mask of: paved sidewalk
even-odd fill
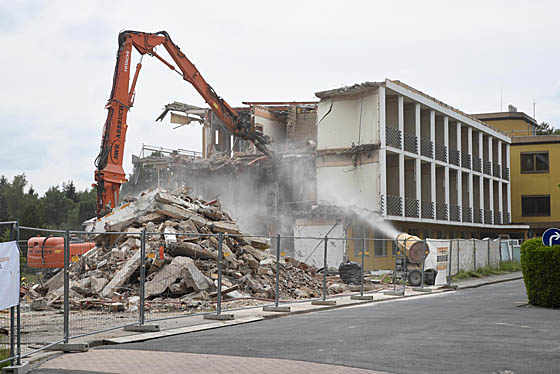
[[[263,373],[294,373],[321,374],[325,373],[352,374],[381,374],[385,372],[354,368],[348,367],[291,360],[243,357],[187,353],[157,352],[134,350],[95,350],[85,353],[69,354],[58,357],[42,365],[40,369],[34,370],[33,374],[62,373],[80,370],[82,374],[91,373],[110,373],[131,374],[164,372],[170,374],[187,372],[192,374],[207,373],[221,374],[240,373],[252,374]]]

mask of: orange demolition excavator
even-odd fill
[[[212,89],[195,66],[171,39],[167,32],[148,33],[133,31],[124,31],[119,34],[118,40],[119,44],[111,94],[106,106],[108,113],[103,132],[100,151],[95,161],[95,178],[98,196],[97,201],[97,216],[101,217],[115,207],[118,201],[120,186],[127,180],[122,166],[127,125],[127,115],[134,102],[136,84],[141,67],[142,58],[146,54],[155,57],[180,75],[194,87],[224,124],[235,135],[253,142],[256,148],[271,158],[273,156],[266,146],[269,142],[267,137],[256,131],[250,113],[236,111]],[[130,83],[131,59],[132,46],[136,49],[142,57],[136,66],[135,75]],[[156,52],[156,47],[160,45],[164,47],[176,65],[167,61]]]

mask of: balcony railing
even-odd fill
[[[493,219],[492,211],[487,209],[484,209],[484,224],[492,224],[492,217]]]
[[[493,173],[494,177],[500,178],[501,176],[501,167],[498,163],[494,162],[493,165]]]
[[[506,167],[502,168],[502,179],[507,180],[509,180],[510,176],[509,175],[509,167]]]
[[[441,220],[448,220],[448,204],[442,203],[436,203],[436,219]]]
[[[436,143],[435,145],[435,149],[436,159],[443,162],[447,162],[447,148],[446,146],[442,144]]]
[[[431,140],[425,138],[421,138],[421,155],[426,157],[433,158],[433,144]]]
[[[449,148],[449,163],[454,165],[459,166],[460,154],[460,153],[457,149],[453,148]]]
[[[497,225],[502,224],[502,212],[498,211],[494,211],[494,225],[495,223]]]
[[[467,153],[463,152],[462,151],[461,158],[461,165],[462,167],[467,169],[471,169],[471,155]]]
[[[386,129],[386,145],[390,146],[395,148],[402,149],[401,142],[401,131],[395,128],[387,126]]]
[[[416,199],[405,198],[405,216],[408,217],[412,217],[419,218],[419,201]]]
[[[473,170],[478,172],[482,172],[482,161],[480,157],[473,157]]]
[[[409,133],[405,132],[403,133],[404,137],[404,150],[412,153],[418,154],[418,148],[417,139],[416,135]]]
[[[462,221],[465,222],[472,222],[472,208],[468,207],[464,207],[462,210]]]
[[[385,203],[384,194],[383,196],[381,193],[379,202],[380,212],[384,212]]]
[[[483,172],[488,175],[492,175],[491,169],[492,171],[492,166],[490,162],[488,161],[483,161]]]
[[[482,224],[483,222],[483,210],[481,209],[474,209],[474,223],[478,223]]]
[[[461,207],[460,206],[452,205],[450,207],[450,220],[453,221],[460,222],[461,211]]]
[[[434,206],[432,202],[423,200],[421,203],[421,210],[422,218],[434,219]]]
[[[400,196],[397,196],[387,195],[387,215],[398,216],[402,216],[402,200]]]
[[[508,224],[511,224],[512,223],[511,218],[511,216],[509,212],[507,212],[506,215],[507,218],[505,222]]]

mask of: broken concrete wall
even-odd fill
[[[295,128],[295,133],[292,139],[293,143],[297,146],[301,146],[309,143],[310,142],[314,142],[316,145],[317,139],[317,110],[306,110],[306,108],[297,108],[297,112]]]
[[[255,110],[255,117],[254,119],[256,128],[262,127],[263,133],[272,139],[272,144],[270,145],[270,149],[278,151],[282,150],[287,137],[287,128],[285,120],[276,116],[265,108],[257,107]]]

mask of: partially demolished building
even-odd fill
[[[179,152],[132,158],[136,173],[147,173],[151,165],[164,165],[164,187],[186,186],[205,199],[219,198],[234,211],[244,231],[261,235],[280,233],[287,236],[342,237],[349,240],[329,242],[328,266],[337,266],[345,259],[356,259],[363,250],[366,254],[366,269],[392,268],[394,247],[390,241],[372,241],[364,244],[351,238],[373,237],[394,239],[376,228],[378,219],[391,222],[396,229],[423,237],[442,238],[496,237],[500,235],[522,236],[527,227],[510,223],[511,212],[509,170],[509,137],[484,123],[403,83],[387,79],[381,82],[371,82],[315,93],[320,102],[245,102],[246,107],[235,109],[251,111],[257,128],[272,139],[272,149],[283,156],[278,166],[257,154],[251,144],[231,135],[210,110],[174,103],[165,107],[172,113],[171,122],[182,125],[195,121],[202,123],[202,154],[194,156]],[[293,238],[287,252],[296,259],[320,266],[323,252],[317,249],[319,241]]]

